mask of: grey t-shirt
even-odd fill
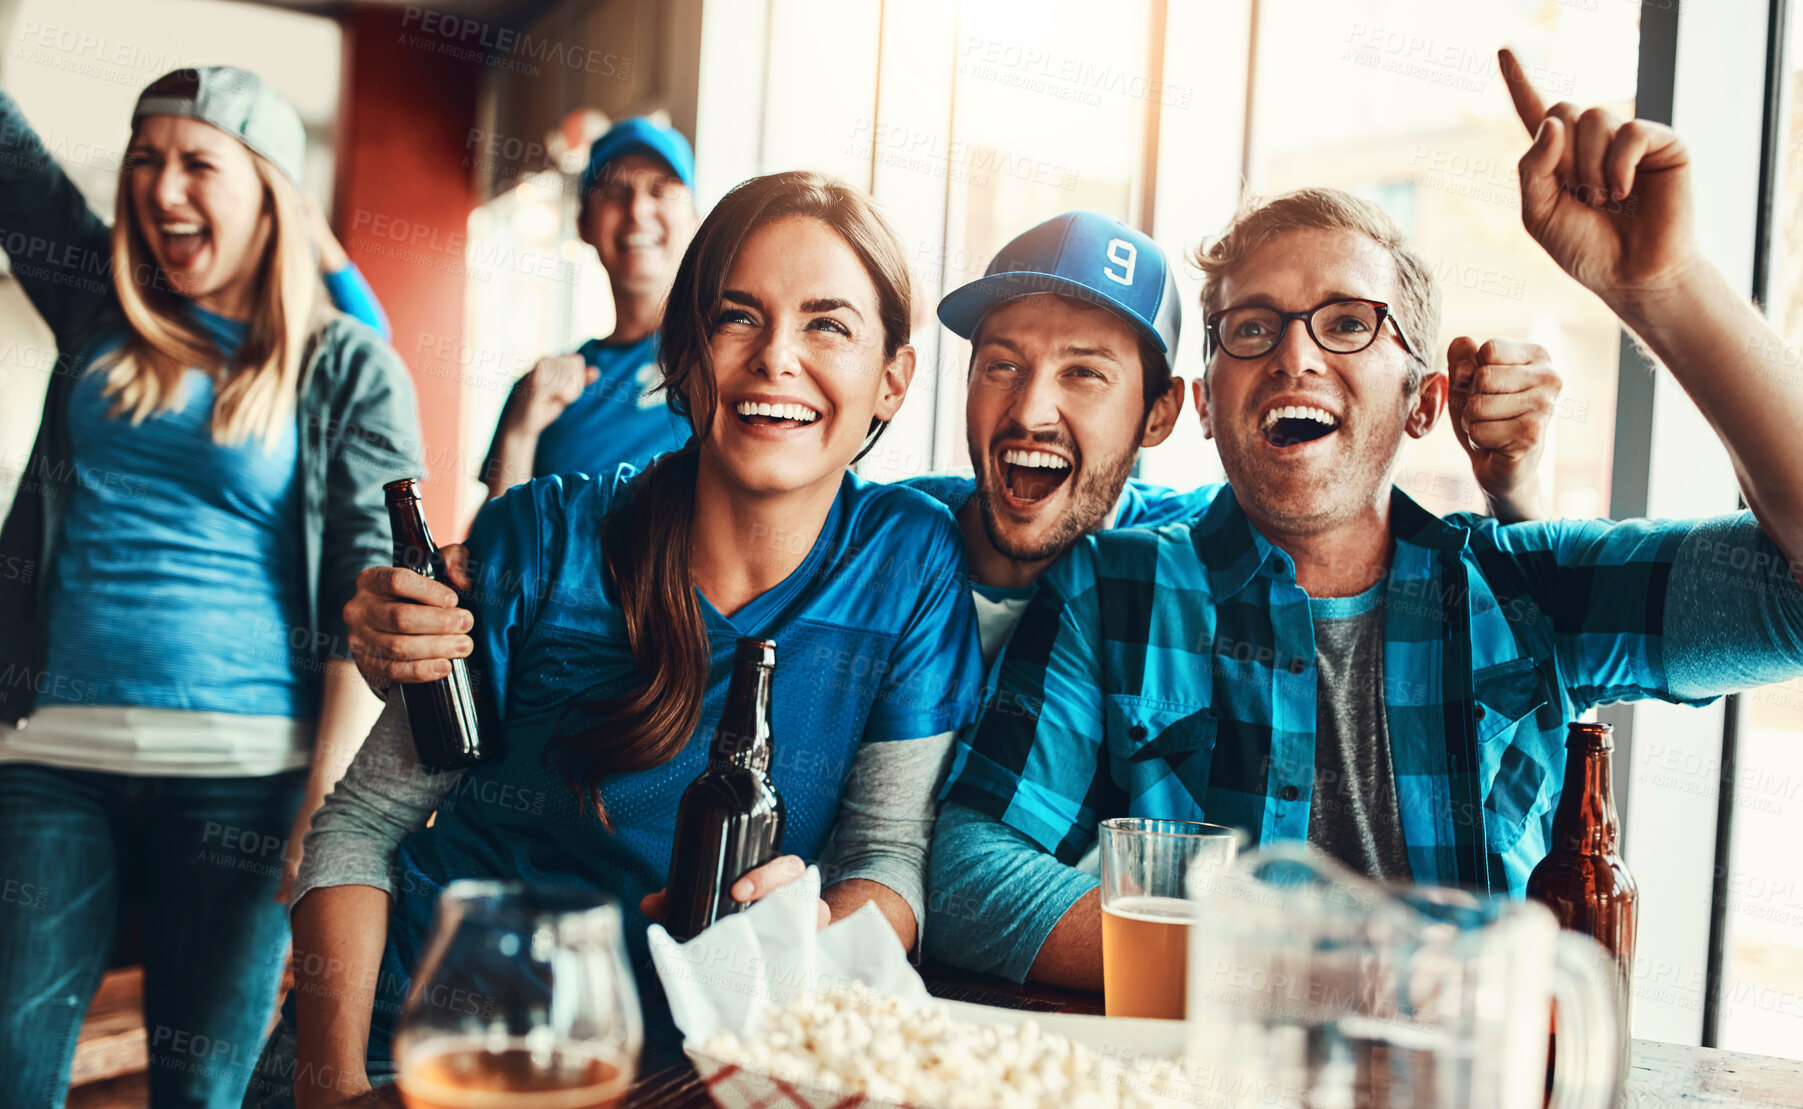
[[[1311,599],[1318,672],[1314,791],[1310,810],[1308,842],[1370,878],[1403,881],[1412,879],[1402,832],[1384,698],[1384,581],[1357,597]]]

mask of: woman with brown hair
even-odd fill
[[[441,677],[451,656],[468,654],[503,723],[506,757],[457,774],[428,775],[415,764],[398,696],[314,824],[293,910],[297,949],[326,957],[297,961],[295,1022],[273,1040],[260,1074],[272,1076],[266,1107],[287,1102],[280,1075],[295,1075],[294,1102],[304,1106],[344,1103],[391,1077],[393,1024],[440,892],[454,878],[506,878],[608,894],[622,902],[653,1048],[674,1045],[645,950],[646,919],[659,913],[680,794],[707,761],[707,737],[721,710],[736,639],[751,635],[776,641],[773,777],[786,805],[785,857],[758,869],[733,892],[748,901],[801,874],[803,859],[823,862],[826,910],[837,916],[874,900],[907,945],[916,939],[935,782],[955,731],[975,718],[982,670],[958,530],[945,508],[915,490],[866,482],[847,469],[899,409],[914,369],[909,278],[901,243],[864,194],[815,173],[759,177],[737,186],[709,214],[679,266],[661,329],[660,359],[666,389],[695,432],[688,445],[640,471],[543,477],[504,493],[480,513],[468,541],[473,635],[446,637],[438,659],[420,663],[417,680]],[[379,567],[363,574],[357,606],[397,597],[452,604],[450,589]]]
[[[376,713],[347,654],[340,612],[358,571],[390,553],[381,483],[418,471],[419,430],[411,383],[398,357],[373,331],[334,312],[325,297],[298,186],[306,139],[299,116],[252,73],[216,66],[173,72],[150,85],[137,103],[111,230],[96,216],[6,95],[0,93],[0,248],[58,344],[39,433],[0,537],[0,865],[11,891],[0,913],[0,1105],[61,1105],[82,1016],[107,966],[120,913],[136,918],[142,951],[152,1105],[238,1105],[275,999],[289,938],[280,901],[309,819]]]

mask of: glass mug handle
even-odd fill
[[[1557,1006],[1556,1055],[1549,1109],[1610,1109],[1626,1079],[1628,1033],[1624,1000],[1614,963],[1605,950],[1588,935],[1562,930],[1556,940],[1553,995]]]

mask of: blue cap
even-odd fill
[[[1089,301],[1114,312],[1172,360],[1177,347],[1181,318],[1180,295],[1162,249],[1150,237],[1120,221],[1090,210],[1062,214],[1036,226],[1009,242],[993,259],[983,277],[951,292],[939,303],[938,317],[945,326],[965,339],[972,338],[982,319],[992,310],[1012,300],[1038,293],[1051,293]]]
[[[648,154],[664,162],[687,188],[694,188],[694,152],[688,140],[678,131],[644,116],[629,117],[614,125],[591,145],[588,162],[580,180],[580,196],[585,198],[591,194],[606,164],[628,154]]]

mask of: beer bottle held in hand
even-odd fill
[[[1554,817],[1549,854],[1533,869],[1526,887],[1526,895],[1549,906],[1562,927],[1592,936],[1614,957],[1619,981],[1618,1012],[1623,1023],[1624,1074],[1638,910],[1637,886],[1619,853],[1620,827],[1612,787],[1612,725],[1578,722],[1569,725],[1563,790]]]
[[[784,824],[784,804],[769,776],[773,752],[771,692],[775,662],[775,643],[755,638],[740,638],[725,706],[712,739],[707,766],[686,789],[679,804],[667,891],[666,930],[685,941],[743,906],[730,895],[730,888],[748,872],[780,855]]]
[[[450,659],[451,673],[447,678],[401,686],[418,759],[423,766],[438,771],[461,769],[498,756],[499,731],[486,704],[478,701],[465,659]],[[408,478],[383,485],[393,540],[394,566],[409,569],[455,589],[427,527],[415,479]]]

